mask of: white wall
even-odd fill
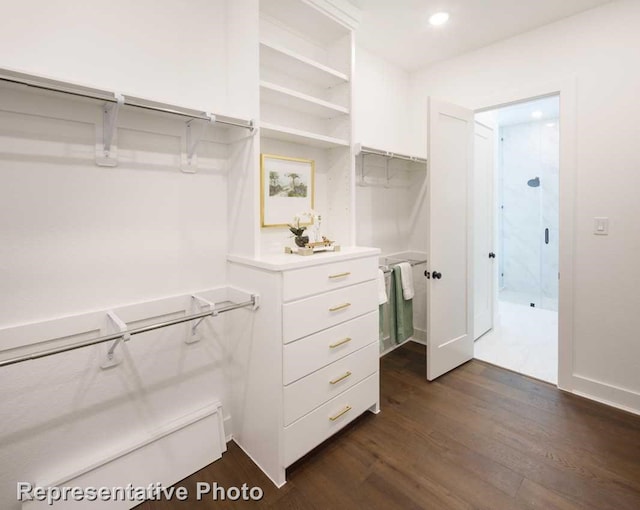
[[[426,125],[423,121],[427,94],[472,108],[502,94],[508,96],[531,85],[575,78],[577,95],[576,190],[575,200],[574,279],[574,337],[572,389],[640,412],[640,378],[638,374],[640,316],[637,312],[640,302],[636,289],[640,276],[637,254],[640,248],[639,207],[635,190],[640,189],[640,154],[637,147],[640,110],[637,94],[640,89],[640,69],[637,65],[640,48],[640,1],[618,1],[425,69],[411,78],[416,105],[413,131],[419,141],[426,139]],[[607,237],[593,236],[593,219],[597,216],[608,216],[611,221],[611,234]]]
[[[387,174],[387,158],[367,154],[363,159],[361,155],[356,158],[356,243],[361,246],[370,246],[380,248],[383,255],[404,253],[404,257],[422,258],[426,250],[427,232],[426,213],[426,165],[408,162],[396,159],[389,160]],[[372,54],[360,47],[356,47],[356,57],[354,87],[354,119],[355,141],[367,147],[415,156],[424,156],[425,151],[420,149],[409,132],[410,118],[409,74],[399,67]],[[416,297],[414,301],[414,338],[425,340],[426,316],[424,266],[417,266],[414,272],[416,276]]]
[[[251,214],[228,203],[229,174],[234,177],[233,195],[246,193],[238,176],[255,175],[255,153],[225,143],[229,134],[210,127],[206,138],[198,147],[198,174],[180,172],[186,119],[125,108],[120,112],[117,135],[119,166],[112,168],[95,166],[96,129],[102,122],[100,103],[2,84],[0,100],[0,328],[41,321],[189,293],[226,284],[226,256],[236,236],[227,236],[229,223],[255,243],[255,236],[241,216]],[[184,343],[184,328],[177,326],[133,338],[123,364],[105,371],[99,368],[103,345],[0,369],[0,508],[16,509],[15,486],[16,480],[51,482],[95,461],[212,402],[221,400],[228,419],[230,406],[224,371],[226,355],[225,315],[204,323],[205,340],[192,346]],[[174,0],[108,3],[55,0],[51,2],[3,2],[0,23],[0,66],[217,112],[258,117],[257,77],[230,105],[226,87],[238,82],[241,74],[257,76],[257,32],[243,33],[243,20],[257,27],[257,2],[233,0],[232,11],[224,0],[184,2]],[[243,61],[245,69],[227,63],[231,56]],[[254,39],[227,38],[231,31]],[[250,243],[237,251],[252,252]],[[236,49],[228,56],[227,42]]]
[[[354,119],[355,141],[365,146],[383,150],[416,156],[424,156],[425,151],[420,149],[426,144],[417,145],[410,133],[409,73],[391,63],[384,60],[358,46],[356,52],[354,87]]]
[[[258,0],[227,0],[227,102],[229,110],[244,118],[255,119],[259,116],[259,50],[258,37],[259,17]],[[230,148],[229,159],[229,167],[232,177],[228,182],[228,221],[227,229],[229,252],[240,255],[253,256],[257,252],[260,241],[260,227],[256,219],[259,214],[259,182],[255,175],[259,157],[259,137],[257,132],[249,144],[242,136],[250,136],[245,132]]]
[[[119,0],[108,2],[73,0],[54,0],[43,3],[37,0],[18,2],[1,0],[3,17],[0,21],[0,63],[5,67],[48,76],[171,103],[225,113],[226,73],[219,73],[219,66],[226,61],[226,31],[213,29],[225,18],[225,1],[194,0],[186,4],[178,0],[142,0],[134,2]]]
[[[356,189],[356,241],[359,245],[380,247],[383,254],[411,250],[424,250],[426,237],[426,225],[421,223],[419,211],[426,212],[418,205],[424,202],[420,195],[424,181],[424,165],[412,164],[393,159],[389,165],[391,181],[387,182],[385,157],[365,156],[366,187],[359,185]],[[374,55],[360,47],[356,47],[356,58],[354,84],[354,119],[355,141],[372,148],[416,156],[424,155],[425,151],[420,151],[415,143],[416,138],[409,134],[410,119],[409,74],[401,68]],[[356,159],[356,181],[362,185],[362,157]]]

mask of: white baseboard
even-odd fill
[[[571,392],[580,396],[638,415],[640,415],[640,393],[599,381],[583,376],[574,374],[572,378],[573,382]]]
[[[414,328],[414,332],[411,341],[423,345],[427,346],[427,334],[426,330],[421,329],[417,328]]]
[[[228,416],[224,418],[224,430],[226,434],[225,439],[226,444],[232,440],[233,440],[233,431],[232,420],[231,416]]]
[[[282,488],[287,482],[283,473],[283,478],[283,482],[278,482],[271,477],[268,473],[262,466],[251,454],[247,449],[246,450],[240,441],[234,439],[234,440],[238,446],[262,472],[277,488]],[[283,468],[283,472],[285,471]]]
[[[168,487],[208,465],[221,457],[226,448],[221,403],[214,403],[172,422],[157,430],[142,441],[137,441],[119,451],[104,455],[98,460],[73,469],[67,467],[65,476],[53,476],[37,480],[32,484],[38,487],[126,487],[129,483],[136,487],[146,487],[154,483],[161,483],[163,487]],[[105,508],[112,510],[126,510],[138,505],[141,501],[94,501],[90,502],[58,501],[54,503],[56,509]],[[22,506],[23,510],[33,510],[51,508],[46,501],[23,501]],[[116,434],[118,430],[104,432]]]

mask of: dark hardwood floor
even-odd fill
[[[410,342],[381,360],[381,413],[376,416],[368,413],[297,463],[288,470],[288,484],[278,490],[233,442],[220,460],[177,484],[188,488],[193,500],[183,502],[145,502],[138,510],[162,510],[191,508],[348,509],[551,509],[640,510],[640,417],[561,392],[553,386],[474,360],[431,383],[425,380],[425,348]],[[216,482],[223,487],[259,486],[265,491],[261,502],[194,501],[196,482]]]

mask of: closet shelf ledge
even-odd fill
[[[271,104],[294,110],[301,113],[313,115],[321,118],[328,119],[343,115],[348,115],[349,111],[347,108],[282,86],[277,84],[266,81],[260,81],[261,95],[261,101],[265,103]]]
[[[390,159],[402,160],[419,164],[426,164],[428,160],[424,157],[403,154],[374,148],[363,145],[359,143],[354,146],[355,150],[354,151],[356,155],[372,155]]]
[[[290,50],[274,42],[264,40],[260,42],[261,58],[261,65],[266,68],[269,68],[300,79],[306,82],[317,84],[325,88],[329,88],[343,83],[347,83],[351,80],[348,75],[307,57]]]
[[[268,138],[307,145],[325,149],[330,148],[349,147],[348,140],[341,139],[319,134],[284,126],[282,126],[266,122],[261,122],[261,132],[263,136]]]
[[[209,121],[212,114],[201,110],[120,93],[96,88],[80,84],[22,72],[4,68],[0,68],[0,82],[12,83],[47,91],[66,94],[91,99],[108,103],[120,104],[161,113],[175,115],[187,118]],[[253,121],[224,115],[216,114],[215,117],[217,126],[237,127],[253,131],[255,129]]]

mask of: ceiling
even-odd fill
[[[557,123],[559,118],[560,99],[558,95],[547,97],[519,103],[488,111],[480,113],[476,115],[476,120],[488,122],[496,125],[500,127],[517,124],[534,122]]]
[[[427,66],[437,61],[444,60],[536,28],[612,1],[608,0],[348,0],[362,10],[362,21],[357,33],[358,45],[409,71],[414,71]],[[447,11],[452,16],[446,25],[438,27],[429,26],[428,19],[434,12]]]

